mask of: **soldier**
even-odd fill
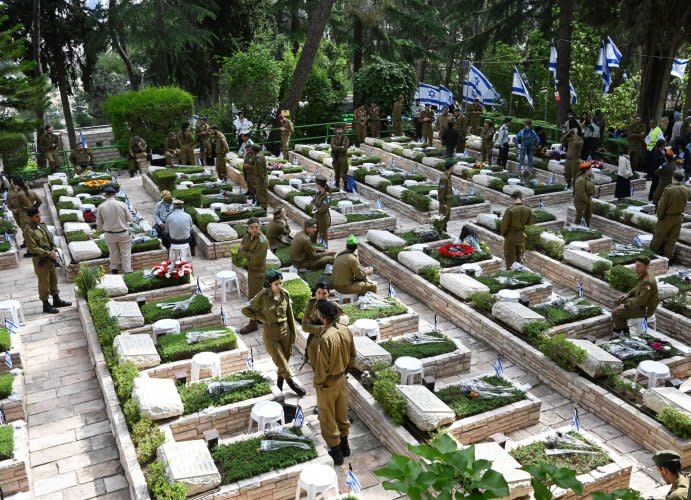
[[[444,106],[440,115],[437,120],[436,127],[438,132],[438,136],[443,147],[446,144],[444,138],[446,131],[449,126],[449,120],[453,117],[449,113],[447,106]]]
[[[473,104],[472,103],[469,109],[470,115],[470,121],[469,125],[471,134],[477,134],[480,128],[481,116],[483,111],[483,107],[478,97],[476,97]]]
[[[422,137],[422,128],[421,115],[425,108],[421,104],[419,99],[415,99],[415,104],[412,111],[413,117],[413,122],[415,130],[415,140],[420,141]]]
[[[654,454],[652,458],[659,472],[666,484],[670,484],[671,487],[664,500],[687,500],[689,493],[689,478],[681,472],[682,467],[679,454],[670,450],[664,450]]]
[[[166,221],[168,217],[173,210],[173,198],[171,192],[168,190],[161,190],[160,195],[161,199],[156,204],[154,210],[154,224],[153,229],[158,237],[162,240],[163,245],[168,249],[170,246],[170,242],[168,234],[166,232]]]
[[[282,288],[283,276],[278,270],[271,269],[265,273],[264,287],[260,292],[253,296],[249,303],[242,309],[241,313],[250,319],[250,323],[255,325],[256,330],[257,321],[263,322],[263,332],[262,336],[265,349],[272,359],[277,369],[277,385],[281,391],[285,381],[292,390],[300,397],[305,396],[307,392],[294,381],[288,364],[296,337],[293,310],[289,294]]]
[[[514,262],[521,262],[525,249],[525,226],[532,223],[532,209],[523,205],[522,192],[516,191],[511,194],[512,206],[506,209],[502,218],[501,223],[500,231],[504,239],[504,257],[506,268],[509,270]]]
[[[317,222],[313,219],[307,219],[304,224],[304,230],[298,233],[294,238],[290,247],[290,256],[292,264],[299,269],[308,269],[317,270],[322,269],[328,264],[333,264],[334,258],[334,252],[314,247],[312,243],[312,236],[316,234],[317,230]]]
[[[422,125],[422,131],[423,143],[427,145],[433,145],[433,135],[432,124],[434,120],[435,116],[429,104],[426,104],[424,111],[421,112],[420,117],[420,121]]]
[[[179,154],[179,163],[183,165],[195,165],[194,154],[195,139],[189,124],[186,122],[181,125],[181,130],[178,134],[178,140],[180,149]]]
[[[615,333],[624,334],[629,334],[629,329],[626,320],[637,318],[648,318],[654,314],[659,302],[657,283],[654,275],[648,271],[648,266],[650,262],[649,258],[645,256],[636,257],[635,270],[639,279],[636,285],[629,293],[620,295],[617,301],[619,305],[611,313]]]
[[[360,104],[354,111],[353,126],[355,134],[355,146],[359,147],[364,140],[366,136],[366,113],[364,105]]]
[[[348,440],[350,424],[347,413],[348,409],[348,393],[346,383],[347,372],[353,367],[356,355],[351,331],[346,326],[335,323],[338,311],[334,304],[328,301],[322,301],[317,304],[318,317],[324,324],[324,330],[319,339],[315,366],[313,376],[313,382],[316,392],[319,422],[322,435],[330,449],[329,453],[333,460],[335,465],[342,465],[345,457],[350,455]]]
[[[83,146],[82,142],[78,142],[70,154],[69,160],[76,174],[80,175],[88,166],[94,166],[94,158],[92,152]]]
[[[683,172],[677,171],[673,173],[671,185],[666,187],[659,200],[656,209],[658,220],[654,230],[653,237],[650,244],[650,249],[657,254],[659,254],[664,245],[664,256],[668,258],[672,262],[675,250],[675,246],[679,236],[685,207],[689,197],[689,189],[683,185],[684,176]]]
[[[281,204],[274,212],[272,221],[268,225],[266,235],[270,249],[274,251],[279,248],[290,246],[292,240],[290,227],[285,216],[285,210]]]
[[[437,193],[438,193],[437,198],[439,205],[439,215],[444,217],[442,224],[442,231],[446,232],[451,213],[452,185],[452,177],[454,161],[450,159],[447,159],[445,165],[445,175],[440,177]]]
[[[207,116],[202,116],[200,121],[196,126],[196,130],[195,132],[196,136],[199,141],[200,153],[200,161],[202,165],[207,164],[211,164],[212,153],[210,140],[211,130],[209,125]]]
[[[458,140],[456,147],[456,153],[464,153],[466,148],[465,146],[466,142],[467,130],[467,121],[465,116],[460,109],[459,109],[454,112],[455,118],[455,127],[458,131],[459,135]]]
[[[380,138],[380,122],[379,109],[377,104],[373,101],[372,101],[367,111],[367,119],[371,137]]]
[[[284,160],[289,160],[289,144],[291,135],[294,131],[294,126],[292,122],[285,115],[281,114],[279,118],[280,127],[281,143],[281,147],[282,155]]]
[[[172,167],[174,163],[174,158],[179,154],[180,144],[177,136],[175,132],[170,131],[164,141],[164,151],[166,166]]]
[[[584,224],[589,227],[592,214],[592,198],[595,193],[595,184],[592,178],[591,161],[580,163],[580,171],[574,183],[574,206],[576,210],[575,224]]]
[[[59,139],[53,132],[53,127],[49,124],[44,127],[44,132],[40,137],[38,141],[39,150],[44,154],[53,173],[60,168],[60,163],[58,151],[59,143]]]
[[[246,148],[243,160],[243,174],[247,187],[246,194],[256,200],[256,172],[255,165],[256,157],[254,148],[250,147]]]
[[[56,264],[59,260],[56,246],[52,234],[41,221],[41,216],[38,208],[32,207],[25,210],[25,215],[29,218],[30,222],[24,231],[24,236],[28,251],[32,256],[34,270],[38,280],[39,297],[43,306],[43,312],[55,314],[59,312],[57,308],[71,306],[71,303],[60,299],[59,294]],[[52,306],[48,300],[49,292],[54,300]]]
[[[23,230],[31,222],[26,213],[26,209],[34,207],[38,208],[42,202],[38,195],[27,187],[22,178],[18,176],[11,177],[11,188],[7,198],[7,204],[14,216],[16,223]]]
[[[129,141],[128,152],[128,158],[127,160],[130,177],[133,177],[139,168],[138,163],[138,159],[139,159],[146,155],[147,145],[145,141],[137,135],[133,135]]]
[[[118,274],[121,269],[125,273],[132,272],[131,255],[132,239],[128,230],[128,223],[132,221],[132,216],[129,210],[125,204],[115,198],[116,190],[112,185],[108,185],[103,189],[107,200],[98,206],[96,220],[97,225],[105,234],[105,240],[109,250],[110,266],[111,274]]]
[[[322,240],[328,245],[328,230],[331,224],[330,209],[330,199],[326,179],[322,177],[316,177],[317,191],[313,202],[314,208],[313,212],[317,222],[318,232]]]
[[[219,129],[217,125],[214,125],[210,128],[215,140],[216,154],[215,165],[218,178],[225,182],[227,175],[227,166],[226,155],[229,151],[228,143],[223,133]]]
[[[645,133],[645,127],[639,114],[637,114],[633,123],[628,127],[627,136],[630,154],[631,164],[633,170],[641,170],[643,157],[646,150],[646,145],[644,141]]]
[[[665,188],[671,184],[673,174],[676,169],[676,163],[674,157],[674,151],[669,147],[665,149],[665,153],[667,160],[662,166],[658,167],[654,174],[657,178],[656,188],[655,189],[652,198],[653,203],[657,206],[659,199],[660,199]]]
[[[565,165],[564,174],[566,183],[569,189],[572,187],[573,181],[577,173],[580,161],[580,157],[584,142],[580,134],[578,123],[575,119],[569,122],[569,130],[562,139],[562,142],[568,140],[567,145]]]
[[[336,124],[336,135],[331,138],[331,155],[333,160],[333,164],[335,183],[336,188],[338,189],[341,182],[343,183],[343,190],[346,190],[347,184],[348,165],[347,152],[349,145],[349,140],[343,133],[343,124]]]
[[[258,218],[253,217],[248,220],[248,230],[243,237],[238,252],[240,256],[247,259],[248,263],[247,267],[248,273],[248,296],[251,300],[261,292],[263,287],[266,268],[266,258],[268,246],[268,240],[261,232]],[[238,332],[241,334],[247,334],[258,330],[257,321],[251,317],[249,323]]]
[[[455,155],[455,151],[457,146],[459,135],[458,131],[455,127],[455,121],[453,115],[448,121],[448,126],[445,131],[443,138],[443,142],[445,146],[445,156],[448,158],[453,158]]]
[[[308,302],[305,308],[301,325],[304,332],[308,332],[305,351],[305,362],[309,362],[310,366],[314,369],[316,365],[316,361],[319,339],[324,329],[324,324],[319,318],[317,312],[317,304],[321,301],[329,299],[329,288],[326,282],[320,281],[313,290],[313,295]],[[337,322],[342,318],[347,319],[343,314],[341,307],[337,303],[333,302],[337,309]]]
[[[404,98],[403,95],[399,95],[398,99],[394,103],[392,109],[392,118],[394,133],[394,135],[399,136],[403,135],[402,128],[402,114],[404,102]]]
[[[481,157],[483,163],[490,163],[491,159],[493,142],[495,130],[493,124],[491,120],[487,119],[480,133],[481,141],[482,139],[481,148]]]
[[[357,254],[358,241],[355,236],[351,234],[346,238],[346,249],[337,255],[334,261],[332,276],[334,289],[338,292],[344,294],[353,294],[362,295],[368,292],[376,292],[377,288],[377,284],[367,280],[367,275],[372,273],[372,268],[361,268]]]
[[[253,144],[252,149],[254,153],[254,162],[253,166],[255,186],[255,199],[260,206],[266,210],[268,205],[268,191],[267,186],[268,184],[266,160],[259,144]]]

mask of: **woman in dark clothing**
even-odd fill
[[[666,163],[665,150],[665,145],[666,143],[664,139],[659,139],[651,152],[650,150],[647,167],[647,179],[652,179],[652,181],[648,196],[649,201],[653,201],[653,194],[657,187],[659,180],[658,176],[654,174],[658,168]]]

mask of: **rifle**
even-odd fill
[[[308,361],[308,352],[309,346],[315,336],[314,334],[310,333],[307,338],[305,350],[303,356],[303,362],[298,371],[301,371],[304,367],[305,365]]]

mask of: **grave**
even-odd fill
[[[113,347],[119,360],[120,364],[130,361],[134,363],[139,369],[143,369],[158,366],[161,360],[151,336],[143,334],[134,335],[122,334],[115,337]]]
[[[281,263],[279,258],[269,249],[268,251],[267,249],[266,261],[266,265],[269,266],[273,266],[278,268],[281,267]]]
[[[118,326],[123,330],[145,326],[145,321],[137,302],[133,301],[112,301],[112,300],[107,303],[108,312],[110,316],[118,322]]]
[[[345,215],[344,215],[338,211],[333,209],[329,209],[329,212],[331,221],[331,225],[337,225],[346,224],[348,221]]]
[[[210,208],[195,208],[197,215],[201,216],[202,215],[210,215],[214,222],[218,222],[219,221],[219,217],[215,210],[214,210]]]
[[[79,222],[84,222],[83,212],[81,210],[67,209],[59,209],[58,213],[59,217],[72,215],[76,215],[78,223]]]
[[[669,283],[667,283],[658,279],[657,281],[658,293],[659,298],[662,302],[662,300],[670,298],[678,293],[679,293],[679,289],[675,286]]]
[[[81,199],[77,197],[76,197],[61,195],[58,200],[58,203],[67,202],[67,203],[71,203],[72,205],[75,209],[79,209],[81,206]]]
[[[488,187],[493,180],[497,179],[496,177],[483,174],[475,174],[472,178],[472,182],[479,185],[483,186]]]
[[[385,250],[391,247],[405,246],[407,242],[403,239],[388,231],[380,230],[368,230],[366,237],[368,241],[380,249]]]
[[[548,231],[543,231],[540,235],[540,242],[543,247],[546,247],[550,243],[555,242],[563,246],[565,243],[563,239],[557,235]]]
[[[104,274],[101,278],[96,288],[104,288],[110,297],[115,297],[125,295],[128,293],[128,289],[125,283],[123,275]]]
[[[207,226],[207,232],[210,237],[215,241],[230,241],[238,239],[238,234],[232,227],[227,224],[219,223],[209,223]]]
[[[407,415],[417,428],[424,431],[432,431],[443,425],[451,423],[455,420],[455,414],[453,410],[428,389],[424,386],[420,385],[396,385],[397,390],[401,392],[406,399],[407,405]]]
[[[510,493],[508,498],[516,498],[527,497],[532,493],[531,481],[531,477],[529,473],[521,469],[521,465],[504,449],[500,445],[495,442],[484,442],[475,444],[475,456],[476,460],[487,460],[492,462],[492,470],[498,472],[503,475],[508,484]]]
[[[569,339],[570,342],[587,351],[587,359],[582,363],[577,366],[590,376],[596,378],[604,375],[609,370],[619,373],[623,370],[623,362],[618,358],[607,352],[588,340],[580,339]]]
[[[365,184],[376,188],[380,183],[384,182],[388,182],[385,178],[379,175],[368,175],[366,176],[365,177]]]
[[[178,442],[166,442],[157,449],[157,456],[165,465],[165,475],[170,482],[180,482],[184,484],[187,496],[193,496],[215,488],[221,484],[221,477],[204,440],[193,440]]]
[[[398,259],[400,263],[417,274],[422,269],[426,267],[431,267],[440,268],[441,266],[440,262],[421,251],[403,251],[398,254]]]
[[[390,366],[392,362],[392,355],[382,347],[367,336],[359,335],[353,337],[353,341],[356,353],[355,364],[355,368],[360,371],[370,370],[376,363],[383,363]]]
[[[304,211],[313,201],[313,197],[309,196],[297,196],[293,197],[293,203],[298,207]]]
[[[584,250],[575,249],[568,245],[564,250],[563,258],[564,262],[571,264],[580,269],[590,272],[592,272],[596,264],[601,263],[605,266],[611,267],[611,262],[604,258]]]
[[[68,246],[73,261],[78,262],[100,258],[102,253],[96,242],[92,239],[87,241],[74,241],[69,243]]]
[[[63,230],[66,234],[71,232],[78,231],[83,231],[88,235],[92,235],[93,231],[91,227],[88,223],[82,222],[67,222],[63,224]]]
[[[166,419],[182,415],[184,411],[184,407],[174,381],[168,378],[163,379],[153,378],[141,375],[134,380],[132,398],[138,403],[140,414],[144,417],[149,418],[154,421]]]
[[[280,197],[284,199],[286,199],[289,193],[290,193],[296,190],[293,187],[289,185],[284,185],[278,184],[274,186],[274,192]]]
[[[393,186],[388,186],[386,189],[387,194],[388,194],[398,199],[402,199],[403,193],[407,190],[404,186],[396,185],[391,185]]]
[[[643,404],[658,414],[665,406],[670,406],[687,414],[691,414],[691,397],[678,389],[671,387],[659,387],[650,389],[643,390],[642,396]]]
[[[506,185],[502,187],[502,192],[506,194],[511,195],[516,191],[518,191],[522,194],[524,198],[535,195],[534,190],[524,186],[516,185]]]
[[[489,293],[490,289],[488,286],[463,273],[452,273],[442,273],[440,276],[440,285],[445,289],[464,300],[469,300],[472,294],[478,292],[484,292]]]
[[[545,318],[531,309],[519,303],[513,302],[502,302],[496,302],[492,308],[492,314],[496,319],[513,328],[521,332],[527,323],[538,320],[544,320]]]
[[[496,229],[496,223],[499,218],[496,214],[492,213],[482,213],[477,215],[476,219],[476,223],[481,226],[485,227],[493,231]]]

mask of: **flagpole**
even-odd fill
[[[512,97],[513,93],[510,94],[509,107],[509,111],[508,113],[510,117],[511,115],[512,101]]]

